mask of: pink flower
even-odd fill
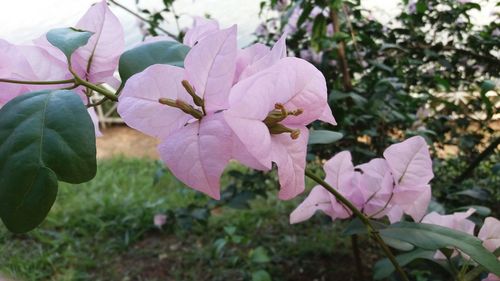
[[[154,65],[128,79],[120,97],[118,111],[128,125],[138,130],[161,139],[159,147],[160,156],[176,177],[189,186],[219,200],[220,177],[227,163],[231,159],[232,143],[232,135],[224,120],[221,111],[228,107],[228,97],[233,81],[235,70],[236,48],[236,26],[219,31],[197,42],[185,58],[185,69],[168,65]]]
[[[353,167],[351,156],[348,151],[341,152],[325,163],[324,167],[326,174],[325,181],[335,188],[339,193],[350,201],[360,210],[369,217],[380,218],[387,216],[391,223],[399,221],[405,212],[410,215],[418,222],[427,209],[430,199],[430,187],[428,183],[433,176],[431,160],[425,142],[421,137],[414,137],[400,143],[392,145],[384,151],[385,158],[376,158],[367,163]],[[338,218],[343,219],[348,218],[352,215],[345,207],[336,201],[334,197],[321,187],[317,185],[303,203],[294,210],[289,219],[293,223],[300,222],[311,217],[316,210],[322,210],[334,220]]]
[[[164,214],[156,214],[154,217],[154,225],[159,228],[161,229],[163,225],[165,225],[167,220],[167,216]]]
[[[483,241],[483,246],[490,251],[493,252],[500,248],[500,221],[493,217],[487,217],[485,220],[483,225],[480,230],[477,237]]]
[[[255,168],[270,169],[272,161],[277,164],[281,187],[279,197],[284,200],[292,198],[304,190],[304,173],[307,138],[307,132],[306,125],[318,119],[334,120],[327,103],[326,83],[322,74],[311,64],[303,60],[295,58],[282,58],[275,64],[240,81],[232,88],[229,100],[230,108],[224,112],[225,120],[236,136],[238,141],[242,143],[248,153],[235,156],[236,160]],[[290,135],[279,135],[282,133],[289,133]],[[291,142],[290,137],[296,140]]]
[[[441,215],[435,212],[432,212],[428,214],[422,219],[422,223],[432,224],[441,226],[464,232],[473,235],[474,231],[475,223],[468,219],[466,219],[470,216],[475,212],[475,209],[470,208],[467,212],[457,212],[453,214],[449,215]],[[442,253],[438,251],[433,258],[438,259],[444,259],[446,258]],[[457,254],[456,250],[453,255]]]

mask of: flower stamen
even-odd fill
[[[190,115],[197,119],[201,119],[204,115],[203,113],[187,103],[186,102],[179,99],[175,100],[167,98],[159,98],[159,103],[172,107],[177,108]]]

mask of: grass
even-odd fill
[[[343,280],[355,280],[350,253],[347,240],[339,235],[342,224],[330,224],[324,216],[317,216],[311,221],[297,225],[288,225],[288,215],[301,199],[289,202],[279,202],[272,191],[267,199],[261,198],[252,201],[252,209],[238,210],[224,207],[215,209],[206,224],[195,224],[190,230],[171,224],[167,231],[160,231],[153,224],[153,215],[170,210],[177,210],[194,203],[200,204],[200,195],[185,187],[170,175],[163,176],[159,185],[153,185],[153,177],[158,166],[154,161],[122,158],[101,161],[97,177],[89,183],[78,185],[61,184],[58,198],[46,221],[37,229],[27,234],[13,235],[0,225],[0,273],[15,280],[252,280],[252,274],[259,270],[267,271],[275,280],[335,280],[341,275]],[[371,248],[365,246],[365,258],[368,264],[376,256]]]

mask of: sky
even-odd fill
[[[0,0],[0,37],[13,43],[26,43],[53,28],[73,26],[95,0]],[[193,15],[203,16],[207,13],[220,22],[222,26],[227,27],[233,24],[238,24],[239,44],[243,46],[252,41],[252,34],[261,20],[258,16],[260,0],[175,0],[174,7],[180,16],[180,23],[183,28],[191,25]],[[363,0],[362,5],[373,12],[375,17],[383,22],[387,22],[402,8],[398,6],[399,0]],[[142,36],[138,27],[138,20],[121,9],[112,5],[112,9],[121,21],[126,31],[126,41],[128,46],[133,45],[141,40]],[[477,24],[484,24],[491,20],[491,12],[496,1],[492,0],[475,0],[480,2],[483,8],[483,12],[475,12],[471,15]],[[139,0],[143,7],[153,9],[162,7],[161,0]],[[135,0],[116,0],[119,2],[135,10]],[[165,27],[172,31],[176,30],[174,23]]]

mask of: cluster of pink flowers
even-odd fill
[[[273,161],[277,165],[281,188],[278,196],[282,199],[293,198],[304,190],[304,171],[306,160],[308,133],[306,126],[317,119],[336,124],[327,102],[326,82],[321,72],[305,60],[286,56],[285,38],[281,38],[271,49],[260,43],[238,50],[236,42],[236,26],[221,30],[215,21],[198,19],[194,27],[187,32],[183,43],[192,47],[184,61],[184,68],[168,65],[153,65],[128,80],[120,96],[118,112],[128,125],[144,133],[161,139],[159,150],[161,158],[175,176],[187,185],[216,199],[220,198],[220,177],[231,158],[250,167],[263,171],[271,170]]]
[[[366,215],[372,218],[381,218],[385,216],[393,223],[401,221],[403,214],[408,214],[417,222],[438,225],[474,235],[475,223],[468,219],[476,210],[472,208],[465,212],[459,212],[449,215],[442,215],[436,212],[426,214],[431,198],[430,180],[433,178],[432,163],[426,142],[422,137],[416,136],[389,147],[383,153],[384,158],[378,158],[357,166],[353,166],[350,153],[346,151],[339,153],[325,163],[324,168],[326,175],[325,181],[333,187]],[[290,223],[296,223],[304,221],[312,217],[317,211],[321,211],[333,219],[350,219],[353,215],[350,211],[322,186],[315,186],[307,197],[290,215]],[[483,246],[492,252],[500,247],[500,221],[493,217],[487,217],[477,236],[483,242]],[[482,281],[496,281],[500,280],[498,276],[491,274]],[[445,259],[444,255],[439,251],[435,253],[434,259]],[[454,255],[459,253],[455,250]]]
[[[105,0],[91,7],[87,12],[77,23],[74,27],[93,33],[86,45],[77,49],[71,58],[71,67],[79,77],[96,84],[107,83],[113,86],[118,86],[119,81],[112,76],[118,67],[119,58],[125,47],[123,29],[117,17],[112,13]],[[0,78],[25,81],[56,81],[73,79],[73,75],[69,72],[67,59],[61,51],[49,43],[44,33],[40,38],[33,40],[32,44],[26,45],[14,45],[0,38]],[[0,107],[17,96],[33,91],[49,89],[58,89],[72,86],[72,83],[49,85],[17,84],[0,82],[0,89],[2,93],[0,97]],[[87,105],[89,96],[84,87],[79,87],[75,90],[82,97],[82,101]],[[89,113],[96,124],[97,118],[93,108],[89,108]],[[98,126],[96,126],[96,134],[99,135]]]
[[[409,214],[417,223],[425,215],[431,199],[431,191],[429,183],[433,176],[432,163],[426,142],[422,137],[416,136],[399,143],[392,145],[385,150],[383,154],[384,158],[378,158],[357,166],[353,166],[350,153],[346,151],[339,153],[325,163],[324,168],[326,175],[325,181],[330,184],[340,193],[365,214],[370,217],[379,218],[387,216],[391,223],[400,221],[404,214]],[[317,210],[321,210],[333,219],[349,219],[353,214],[322,186],[315,186],[308,197],[294,210],[290,216],[291,223],[296,223],[309,219]]]

